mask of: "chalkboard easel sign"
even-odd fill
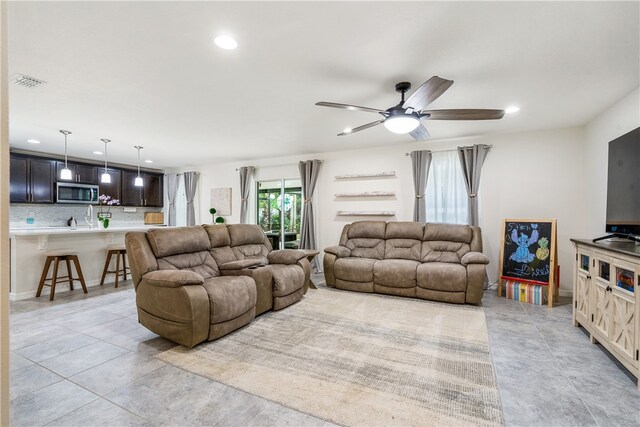
[[[518,282],[537,285],[548,286],[548,306],[553,307],[553,297],[558,294],[557,283],[557,244],[556,219],[505,219],[503,224],[498,287],[498,296],[502,296],[502,280],[510,280]]]

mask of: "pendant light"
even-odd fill
[[[137,177],[136,177],[134,182],[134,186],[139,187],[143,187],[143,180],[140,175],[140,150],[144,148],[141,146],[135,146],[133,147],[137,149],[138,160],[137,164],[138,172]]]
[[[112,141],[108,139],[101,139],[102,142],[104,142],[105,150],[104,148],[105,163],[104,172],[101,176],[101,183],[111,183],[111,178],[107,171],[107,144]]]
[[[63,134],[65,138],[65,165],[60,174],[60,179],[65,180],[71,180],[72,178],[72,173],[70,169],[68,168],[67,159],[67,136],[72,133],[71,132],[66,130],[60,130],[59,132]]]

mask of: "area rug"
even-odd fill
[[[503,423],[499,394],[492,365],[484,313],[481,308],[320,288],[309,291],[303,300],[281,311],[267,313],[255,319],[250,325],[216,341],[201,344],[192,349],[179,346],[160,354],[159,358],[178,367],[311,415],[342,425],[366,426],[393,425],[499,425]]]

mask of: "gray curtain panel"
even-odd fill
[[[240,214],[240,223],[244,224],[248,222],[248,206],[249,208],[248,200],[250,192],[250,186],[251,178],[256,168],[252,166],[248,166],[239,168],[240,182],[240,195],[241,199]]]
[[[471,146],[457,147],[460,162],[467,190],[469,210],[468,211],[468,224],[475,226],[479,225],[478,210],[478,195],[482,166],[491,147],[487,145],[478,144]]]
[[[299,169],[301,180],[302,191],[304,202],[304,207],[302,217],[301,234],[299,247],[302,249],[316,249],[315,224],[313,205],[313,197],[318,177],[319,169],[322,161],[315,159],[313,160],[303,161],[299,162]],[[312,269],[317,272],[317,266],[315,258],[312,263]]]
[[[178,186],[178,174],[174,173],[166,174],[167,180],[167,187],[168,207],[167,222],[168,226],[176,226],[176,212],[175,201],[177,196]]]
[[[195,215],[194,200],[197,188],[199,176],[199,172],[184,172],[184,178],[185,188],[187,204],[187,221],[186,225],[188,226],[195,225]]]
[[[425,193],[432,155],[431,151],[428,150],[412,151],[410,155],[412,163],[412,167],[415,195],[413,217],[413,221],[425,223],[426,221],[426,206]]]

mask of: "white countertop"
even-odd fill
[[[10,238],[13,238],[17,236],[33,236],[56,235],[91,234],[89,233],[124,233],[130,231],[145,231],[151,228],[163,227],[167,226],[150,224],[151,225],[127,226],[110,226],[109,228],[105,229],[101,226],[91,229],[86,226],[81,227],[79,226],[74,231],[69,227],[47,227],[15,228],[10,229]]]

